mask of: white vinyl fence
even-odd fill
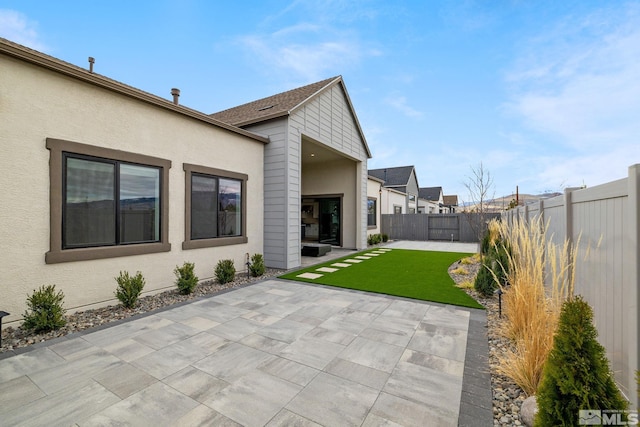
[[[561,246],[566,238],[574,245],[578,243],[576,260],[575,293],[583,296],[594,309],[594,319],[599,335],[599,340],[606,350],[617,383],[634,408],[638,407],[637,384],[634,375],[639,366],[638,336],[639,332],[638,299],[640,254],[638,246],[640,239],[640,163],[629,167],[627,178],[586,189],[567,189],[563,195],[531,204],[503,213],[503,219],[511,221],[516,217],[529,220],[542,214],[543,223],[548,224],[547,238]]]

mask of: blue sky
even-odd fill
[[[521,193],[560,191],[567,186],[594,186],[627,176],[627,167],[640,161],[640,1],[497,1],[377,1],[284,1],[274,0],[237,2],[173,0],[137,1],[0,1],[0,35],[79,66],[87,66],[87,56],[96,57],[95,72],[169,99],[171,87],[181,88],[180,103],[208,114],[336,75],[342,75],[371,150],[370,168],[416,165],[420,187],[442,186],[445,194],[457,194],[462,201],[470,200],[464,185],[481,161],[493,177],[495,196],[510,195],[518,185]]]

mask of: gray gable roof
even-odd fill
[[[338,84],[342,89],[353,116],[354,123],[359,133],[364,145],[364,147],[369,158],[373,157],[372,156],[349,96],[343,81],[342,76],[337,76],[314,83],[287,91],[215,113],[209,116],[215,119],[241,128],[242,127],[276,118],[287,116],[302,105],[318,94],[331,87]]]
[[[278,117],[284,116],[289,114],[291,110],[336,80],[340,79],[340,75],[314,83],[254,101],[238,106],[212,114],[211,117],[236,126],[242,126]]]
[[[377,169],[372,169],[368,170],[368,174],[384,181],[384,187],[395,187],[406,186],[409,182],[411,174],[414,170],[414,166],[404,166],[402,167],[397,167]]]
[[[442,187],[425,187],[419,189],[419,198],[426,200],[434,201],[438,201],[442,192]]]

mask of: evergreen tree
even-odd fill
[[[538,411],[535,426],[578,426],[579,410],[626,410],[627,404],[612,378],[604,347],[596,340],[597,332],[593,324],[593,312],[588,303],[579,296],[565,302],[562,307],[554,342],[554,346],[549,355],[544,367],[543,376],[537,395]]]

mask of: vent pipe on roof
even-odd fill
[[[92,57],[88,57],[89,67],[89,72],[92,73],[93,73],[93,69],[95,61],[96,60]]]
[[[176,105],[180,104],[179,103],[180,90],[176,88],[172,88],[171,90],[171,94],[173,97],[173,103]]]

